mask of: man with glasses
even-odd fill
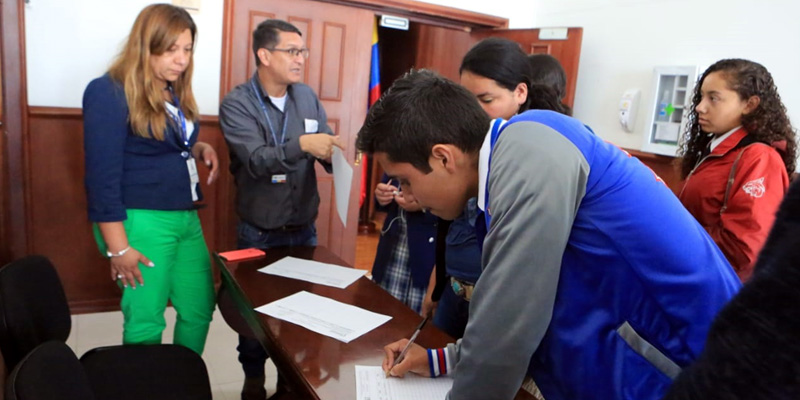
[[[221,103],[219,115],[220,124],[230,152],[231,170],[237,184],[238,247],[266,249],[279,246],[313,246],[317,244],[315,221],[318,211],[319,201],[314,164],[317,160],[331,173],[330,159],[334,146],[343,147],[338,136],[334,136],[327,122],[326,113],[313,90],[301,82],[305,61],[309,54],[299,30],[285,21],[271,19],[260,23],[253,33],[253,50],[256,61],[257,71],[250,80],[234,88]],[[242,393],[242,400],[266,399],[264,364],[268,356],[256,339],[240,335],[237,349],[245,374],[245,381]]]

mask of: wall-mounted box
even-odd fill
[[[675,156],[678,148],[678,143],[686,125],[688,114],[697,74],[697,66],[671,66],[654,68],[653,89],[650,106],[646,114],[648,121],[641,150],[664,155]]]

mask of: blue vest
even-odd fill
[[[675,196],[652,171],[635,158],[599,138],[577,120],[552,112],[536,110],[517,115],[501,127],[497,120],[493,122],[490,142],[493,150],[504,130],[518,122],[533,122],[545,125],[562,135],[578,149],[589,165],[589,175],[563,256],[552,317],[546,333],[531,360],[528,371],[548,400],[591,398],[600,399],[660,399],[672,381],[667,368],[652,359],[645,359],[641,353],[659,353],[674,371],[687,366],[701,353],[713,315],[740,289],[739,280],[720,251],[705,231],[683,207]],[[491,224],[491,189],[488,185],[491,172],[487,175],[485,200],[487,211],[483,219],[487,227]],[[479,239],[486,233],[478,231]]]

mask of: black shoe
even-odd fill
[[[265,375],[256,377],[245,377],[244,384],[242,390],[241,396],[241,400],[267,400],[267,392],[265,388]]]

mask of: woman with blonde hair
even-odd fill
[[[124,317],[123,343],[128,344],[160,344],[165,326],[164,313],[167,302],[171,301],[178,314],[173,341],[200,354],[203,350],[214,306],[214,291],[209,258],[195,204],[202,199],[195,159],[211,168],[207,182],[211,184],[218,176],[218,157],[211,145],[198,141],[198,111],[191,87],[196,26],[186,10],[165,4],[156,4],[144,8],[137,18],[122,51],[105,75],[92,81],[85,90],[83,100],[86,185],[89,218],[94,224],[96,238],[101,252],[110,259],[110,276],[122,289],[121,307]]]

